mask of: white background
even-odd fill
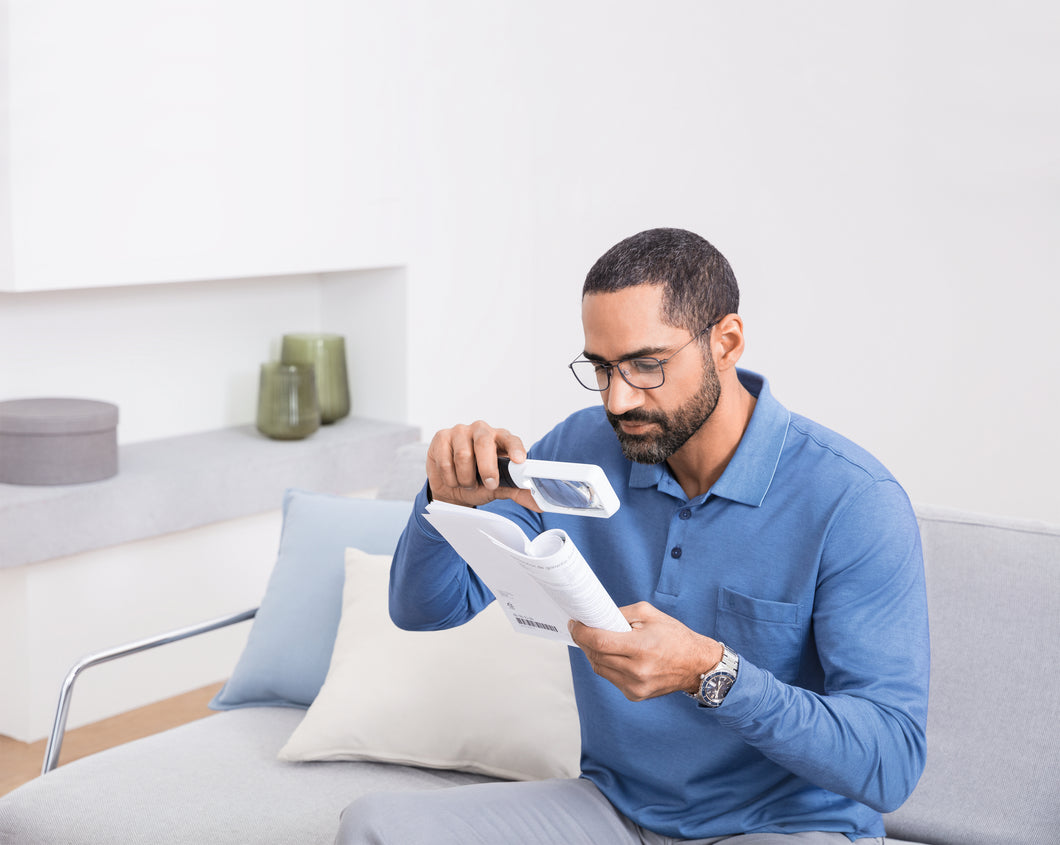
[[[781,401],[864,444],[888,464],[918,502],[1060,522],[1060,498],[1054,493],[1060,260],[1060,12],[1052,3],[919,2],[766,4],[587,2],[394,2],[378,8],[343,2],[11,2],[5,5],[13,40],[6,68],[12,111],[7,153],[9,270],[30,285],[90,290],[0,293],[0,398],[62,394],[107,398],[122,406],[121,440],[128,442],[252,421],[257,368],[283,332],[329,327],[349,334],[360,413],[404,417],[426,431],[481,416],[533,440],[567,412],[594,399],[575,386],[564,366],[581,348],[578,290],[586,269],[610,244],[641,229],[664,225],[698,230],[727,254],[742,285],[748,347],[743,363],[766,374]],[[384,250],[361,243],[360,219],[384,222]],[[346,221],[350,250],[336,248],[335,217]],[[396,263],[403,269],[359,275],[340,271]],[[192,282],[147,288],[136,280]]]

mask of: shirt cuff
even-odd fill
[[[722,721],[732,724],[738,724],[753,718],[755,713],[767,698],[771,688],[777,681],[771,673],[755,665],[740,654],[739,667],[736,680],[720,706],[713,710]]]
[[[429,494],[429,482],[426,482],[414,499],[412,511],[414,523],[422,535],[432,540],[440,542],[446,542],[444,538],[427,519],[426,507],[431,501]]]

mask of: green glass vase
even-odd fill
[[[315,374],[312,365],[271,362],[261,365],[257,417],[257,429],[268,437],[280,440],[304,439],[320,428],[321,418],[317,395]]]
[[[344,337],[338,334],[318,333],[294,333],[283,335],[281,347],[281,362],[288,364],[309,364],[315,368],[317,392],[322,424],[332,423],[350,414],[350,397]]]

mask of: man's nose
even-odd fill
[[[621,376],[617,369],[612,374],[611,381],[604,398],[605,406],[612,414],[620,415],[641,405],[643,401],[643,391],[629,385]]]

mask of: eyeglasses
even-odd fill
[[[580,384],[587,389],[600,392],[608,389],[611,382],[612,370],[617,369],[623,380],[633,388],[646,390],[661,387],[665,381],[664,365],[674,358],[681,351],[716,325],[716,320],[705,327],[666,359],[660,359],[653,357],[634,357],[612,362],[577,359],[568,365]]]

